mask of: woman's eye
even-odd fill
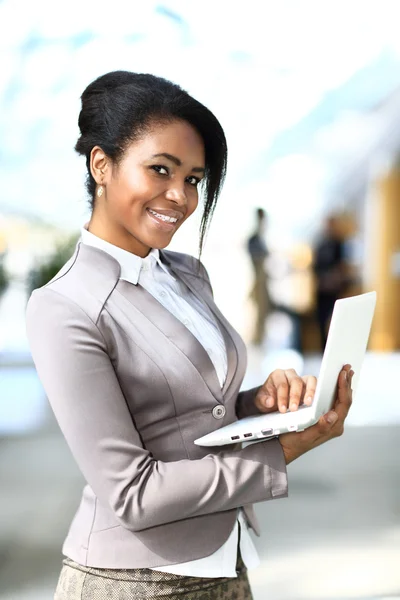
[[[196,186],[199,184],[200,180],[200,179],[194,176],[191,176],[187,178],[187,182],[191,185]]]
[[[150,167],[158,173],[164,175],[168,175],[169,172],[167,167],[166,167],[162,165],[152,165],[154,166]]]

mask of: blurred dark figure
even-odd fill
[[[9,284],[9,277],[5,267],[4,262],[6,255],[5,251],[4,253],[0,253],[0,298],[6,290]]]
[[[247,247],[254,270],[254,282],[250,297],[255,304],[256,310],[256,318],[252,341],[256,345],[261,345],[264,337],[266,319],[269,311],[270,304],[268,292],[268,278],[265,265],[265,261],[269,253],[264,238],[267,220],[267,216],[263,208],[256,209],[256,230],[247,241]]]
[[[326,346],[328,328],[336,299],[341,298],[345,291],[346,283],[347,268],[345,258],[345,244],[341,232],[339,218],[332,216],[327,219],[324,232],[314,251],[314,262],[313,267],[316,279],[316,307],[322,352]]]

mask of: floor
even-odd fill
[[[345,435],[309,453],[289,466],[289,499],[258,504],[256,510],[262,525],[262,537],[255,540],[261,557],[261,566],[249,573],[256,600],[369,599],[400,598],[400,393],[394,382],[400,366],[400,355],[369,355],[365,362],[358,392]],[[33,369],[26,356],[12,361],[0,361],[0,600],[51,600],[56,583],[61,561],[60,547],[79,499],[83,482],[52,417]],[[294,364],[305,373],[318,373],[320,356],[310,356],[305,360],[289,351],[273,353],[266,359],[260,351],[252,350],[249,355],[249,368],[244,387],[259,383],[272,368]]]

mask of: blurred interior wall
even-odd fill
[[[369,346],[371,350],[384,351],[392,351],[400,349],[400,203],[400,169],[396,167],[376,180],[371,201],[373,205],[369,218],[373,220],[369,228],[371,233],[369,242],[371,246],[368,254],[370,262],[368,288],[377,290],[377,304]]]

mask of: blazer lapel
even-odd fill
[[[155,298],[139,284],[135,285],[124,280],[120,280],[117,286],[117,290],[147,318],[150,323],[159,329],[161,333],[167,337],[174,345],[180,349],[193,364],[205,381],[208,387],[216,399],[220,402],[222,401],[222,392],[214,366],[207,352],[192,333],[171,313]]]
[[[227,354],[227,360],[228,366],[226,379],[222,391],[224,396],[233,379],[237,369],[238,361],[238,356],[235,343],[230,334],[231,327],[229,323],[218,308],[215,303],[211,295],[204,292],[204,283],[202,279],[195,275],[174,266],[171,261],[167,259],[168,266],[175,275],[183,281],[192,292],[203,302],[205,302],[213,314],[215,316],[224,340]],[[163,258],[166,256],[163,253]]]
[[[104,279],[110,280],[123,297],[138,309],[148,321],[156,327],[177,347],[187,356],[203,378],[214,397],[221,402],[232,381],[237,369],[238,359],[234,337],[234,332],[215,304],[211,296],[204,291],[203,280],[190,272],[177,267],[160,251],[161,258],[167,263],[169,268],[176,274],[201,301],[205,302],[215,316],[224,339],[227,353],[228,365],[227,376],[222,390],[213,364],[207,352],[193,334],[171,313],[155,298],[140,285],[136,285],[120,279],[120,266],[117,260],[104,251],[94,247],[79,242],[76,247],[82,257],[84,266],[88,268],[86,276],[91,280],[91,288],[95,290],[98,301],[103,306],[109,292],[104,296]],[[129,319],[129,311],[125,312]]]

